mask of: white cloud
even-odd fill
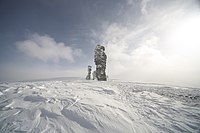
[[[148,14],[147,7],[148,3],[153,0],[139,0],[141,1],[133,0],[127,0],[127,4],[130,5],[138,4],[139,1],[140,3],[139,2],[140,6],[140,10],[143,15],[147,15]]]
[[[140,5],[142,14],[146,15],[147,13],[148,15],[147,8],[147,4],[152,0],[142,0]]]
[[[192,27],[193,32],[187,33],[187,28],[191,27],[192,26],[186,27],[184,23],[188,21],[186,20],[191,17],[197,20],[198,15],[194,15],[196,9],[192,8],[190,9],[185,5],[189,4],[193,5],[194,1],[184,4],[181,1],[177,2],[176,0],[176,5],[169,6],[161,5],[164,7],[155,8],[148,16],[144,15],[145,19],[140,19],[144,21],[138,23],[138,25],[131,24],[127,26],[127,24],[123,25],[122,23],[111,23],[103,26],[104,32],[99,36],[102,44],[106,45],[106,52],[108,56],[108,65],[107,72],[110,77],[123,79],[124,80],[130,80],[146,82],[156,82],[163,83],[180,85],[193,86],[200,87],[199,79],[200,65],[199,61],[200,59],[200,55],[198,51],[199,47],[196,43],[200,44],[199,38],[195,35],[191,36],[195,32],[199,33],[199,28],[196,21],[189,21],[190,22],[194,22],[188,25],[194,25]],[[176,39],[172,38],[172,40],[169,39],[169,37],[175,35],[175,30],[180,29],[178,33],[182,32],[181,34],[177,34]],[[143,5],[144,11],[146,11],[145,5]],[[180,6],[178,10],[177,11],[177,6]],[[183,35],[186,37],[179,36],[177,35]],[[183,30],[186,30],[184,35]],[[181,26],[183,22],[183,26]]]
[[[75,49],[71,47],[67,46],[62,42],[56,42],[55,39],[47,35],[41,36],[39,34],[35,33],[35,34],[30,35],[30,37],[28,40],[22,41],[16,43],[17,48],[25,54],[31,57],[39,59],[46,62],[47,61],[52,61],[57,62],[61,59],[68,60],[66,61],[72,62],[74,61],[74,57],[77,56],[82,56],[83,54],[81,49]]]

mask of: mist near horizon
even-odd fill
[[[0,0],[0,16],[1,20],[0,25],[0,81],[16,81],[38,79],[44,79],[58,77],[77,77],[84,78],[87,74],[87,66],[91,65],[93,70],[95,70],[94,57],[94,50],[97,44],[105,45],[105,52],[107,56],[107,65],[106,72],[110,79],[118,79],[122,81],[144,82],[196,87],[200,88],[200,55],[199,51],[200,47],[200,0],[171,0],[167,1],[151,0],[110,0],[92,1],[88,0],[84,1],[62,0],[57,1],[55,0],[34,0],[36,1],[26,0],[15,1],[7,0]]]

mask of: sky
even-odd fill
[[[200,36],[200,0],[169,0],[165,1],[157,0],[19,0],[15,1],[11,0],[0,0],[0,81],[13,81],[48,78],[59,77],[81,77],[85,78],[87,74],[87,66],[90,65],[95,69],[94,60],[94,49],[97,44],[105,46],[108,59],[106,72],[110,79],[119,79],[123,81],[158,83],[194,87],[200,87]]]

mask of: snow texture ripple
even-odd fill
[[[46,81],[22,82],[0,83],[0,132],[5,133],[15,132],[18,133],[75,133],[144,133],[166,132],[188,132],[186,133],[200,132],[200,89],[196,88],[177,87],[164,85],[123,82],[112,80],[105,82],[78,80]]]

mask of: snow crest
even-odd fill
[[[68,81],[44,81],[24,82],[0,83],[0,132],[6,133],[13,132],[44,133],[49,133],[53,132],[60,133],[81,133],[85,132],[90,133],[120,133],[124,132],[128,133],[163,132],[200,132],[200,89],[196,88],[189,88],[152,84],[148,84],[125,82],[116,81],[112,80],[105,82],[78,80],[70,80]]]

